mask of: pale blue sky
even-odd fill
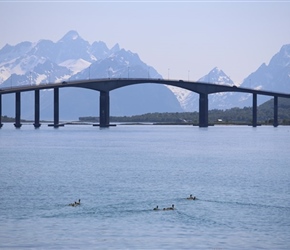
[[[195,80],[206,74],[216,66],[223,70],[236,84],[240,84],[244,78],[254,71],[264,62],[268,64],[272,56],[279,51],[283,44],[290,44],[290,1],[148,1],[30,1],[6,1],[0,0],[0,12],[1,30],[0,49],[6,44],[15,45],[20,42],[25,41],[37,42],[41,39],[48,39],[56,42],[64,36],[69,30],[76,30],[82,38],[92,43],[96,41],[104,41],[110,49],[118,42],[120,47],[139,54],[140,58],[146,63],[152,66],[165,78],[169,77],[173,79]]]

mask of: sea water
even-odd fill
[[[32,125],[23,125],[21,129],[15,129],[12,124],[5,124],[0,131],[0,249],[290,249],[290,127],[284,126],[277,127],[263,126],[255,128],[248,126],[216,126],[205,128],[189,126],[121,125],[104,129],[85,125],[72,125],[55,129],[43,124],[40,129],[34,129]],[[74,207],[67,205],[81,198],[81,205]],[[198,200],[186,200],[191,193]],[[174,204],[176,210],[162,210]],[[152,209],[157,206],[161,209],[158,212]]]

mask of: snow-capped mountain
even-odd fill
[[[248,88],[262,89],[267,90],[286,93],[290,93],[290,44],[282,46],[282,47],[278,53],[273,56],[268,65],[264,63],[254,72],[251,74],[243,81],[242,86]]]
[[[254,72],[244,79],[244,80],[240,86],[245,88],[249,88],[267,90],[275,92],[290,93],[290,44],[281,47],[280,51],[273,56],[270,61],[268,65],[264,63]],[[252,104],[252,95],[247,94],[240,94],[240,98],[238,98],[238,107],[251,106]],[[270,97],[264,96],[258,96],[258,105],[262,104],[270,99]]]
[[[240,86],[246,88],[260,89],[284,93],[290,93],[290,44],[282,46],[282,47],[278,53],[273,56],[268,65],[264,63],[254,72],[245,79]],[[218,93],[209,95],[209,109],[227,109],[235,107],[243,107],[252,105],[252,94],[229,92],[225,93]],[[184,111],[197,111],[198,107],[199,95],[193,92],[174,87],[168,87],[173,91],[180,103]],[[197,81],[226,85],[232,85],[234,84],[230,78],[221,70],[217,68],[215,68]],[[270,99],[272,97],[263,96],[259,95],[257,100],[259,105]]]
[[[96,41],[91,44],[80,37],[76,31],[70,31],[56,43],[49,40],[41,40],[35,43],[25,41],[14,46],[6,45],[0,51],[0,87],[4,88],[18,85],[39,84],[85,79],[108,78],[163,78],[156,70],[142,61],[137,54],[122,48],[117,44],[110,49],[101,41]],[[171,86],[165,86],[157,84],[141,84],[118,89],[110,92],[110,115],[133,115],[154,112],[188,112],[197,111],[199,107],[199,94]],[[242,82],[241,87],[269,90],[277,92],[290,93],[290,44],[283,46],[279,52],[271,59],[269,65],[263,64]],[[76,119],[80,116],[98,116],[99,108],[99,92],[78,88],[65,88],[60,90],[60,119]],[[232,92],[209,94],[209,109],[228,109],[234,107],[252,106],[252,95]],[[197,80],[201,82],[228,85],[234,85],[233,81],[220,69],[214,67],[208,74]],[[53,98],[51,90],[41,91],[41,119],[53,119]],[[33,119],[33,105],[34,97],[32,92],[22,93],[22,118]],[[13,94],[2,96],[2,115],[15,116]],[[269,99],[269,97],[258,96],[258,105]]]
[[[169,87],[175,94],[180,103],[183,110],[188,112],[197,111],[199,107],[199,96],[197,93],[175,87],[170,87]],[[208,74],[199,79],[198,82],[211,83],[222,85],[226,85],[233,86],[234,84],[232,80],[219,68],[215,67],[215,68],[211,70]],[[231,106],[231,99],[232,93],[217,93],[209,95],[209,108],[211,109],[215,108],[220,109],[225,109]]]
[[[101,41],[91,44],[80,37],[76,31],[70,31],[65,36],[55,43],[48,40],[41,40],[37,43],[27,42],[20,43],[14,46],[8,45],[4,46],[0,51],[0,86],[5,88],[18,85],[37,84],[42,84],[82,79],[133,77],[155,78],[162,78],[154,68],[144,63],[137,54],[122,48],[117,44],[110,49]],[[162,85],[152,84],[140,85],[132,86],[110,92],[110,110],[111,115],[127,115],[140,114],[150,112],[171,112],[169,111],[181,112],[182,110],[179,103],[172,92]],[[78,88],[65,88],[60,90],[60,119],[78,119],[78,117],[87,115],[98,116],[99,104],[99,93],[94,91]],[[52,91],[41,91],[41,119],[52,119],[53,102]],[[28,92],[22,94],[22,118],[30,119],[33,118],[33,93]],[[2,115],[14,116],[14,95],[4,95],[2,99],[3,105]]]
[[[23,42],[15,46],[5,45],[0,51],[0,84],[7,80],[12,74],[23,75],[29,75],[33,72],[38,75],[37,67],[42,64],[52,64],[53,68],[49,68],[46,73],[46,79],[38,80],[32,77],[32,84],[39,84],[47,82],[56,82],[66,80],[76,73],[77,73],[90,66],[90,64],[105,57],[110,51],[103,42],[96,42],[91,45],[86,41],[82,39],[76,31],[70,31],[61,39],[57,43],[47,40],[41,40],[37,43]],[[67,69],[67,72],[59,72],[58,67],[63,67]],[[19,84],[11,79],[12,83],[17,85]],[[54,69],[54,68],[56,68],[57,74]]]

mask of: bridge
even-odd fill
[[[100,102],[99,113],[99,127],[109,127],[110,123],[109,119],[110,115],[110,99],[109,94],[112,90],[131,85],[147,83],[151,83],[175,86],[195,92],[199,94],[199,127],[208,127],[208,95],[211,94],[221,92],[233,92],[250,93],[253,95],[252,108],[252,126],[257,127],[257,95],[264,95],[274,97],[274,121],[273,126],[278,127],[278,97],[290,98],[290,94],[244,88],[233,86],[220,85],[209,83],[178,80],[148,79],[144,78],[114,78],[110,79],[100,79],[82,80],[65,82],[34,85],[26,85],[0,89],[0,128],[3,125],[1,121],[2,109],[2,95],[14,93],[15,95],[15,121],[14,125],[17,129],[21,127],[21,92],[34,91],[34,124],[35,128],[39,128],[41,126],[40,121],[40,90],[49,89],[53,89],[54,93],[53,103],[54,105],[53,126],[56,128],[60,126],[59,119],[59,88],[77,87],[100,91],[99,104]]]

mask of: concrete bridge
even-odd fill
[[[21,128],[21,92],[34,91],[35,95],[34,112],[35,116],[34,123],[35,128],[40,127],[40,90],[47,89],[54,89],[54,115],[53,126],[56,127],[62,126],[59,122],[59,88],[77,87],[90,89],[100,92],[100,106],[99,115],[100,127],[109,127],[110,123],[109,119],[110,115],[110,103],[109,92],[115,89],[131,85],[146,83],[151,83],[169,85],[186,89],[195,92],[199,94],[199,127],[208,127],[208,95],[211,94],[221,92],[234,92],[251,93],[253,96],[253,101],[252,126],[257,127],[257,95],[265,95],[274,97],[274,127],[278,126],[278,97],[290,98],[290,94],[277,93],[269,91],[257,90],[233,86],[229,86],[207,83],[178,80],[149,79],[141,78],[129,78],[123,79],[112,78],[114,79],[103,79],[85,80],[56,83],[35,85],[19,86],[10,88],[0,89],[0,127],[2,127],[1,119],[2,109],[2,95],[6,94],[15,93],[15,128]]]

